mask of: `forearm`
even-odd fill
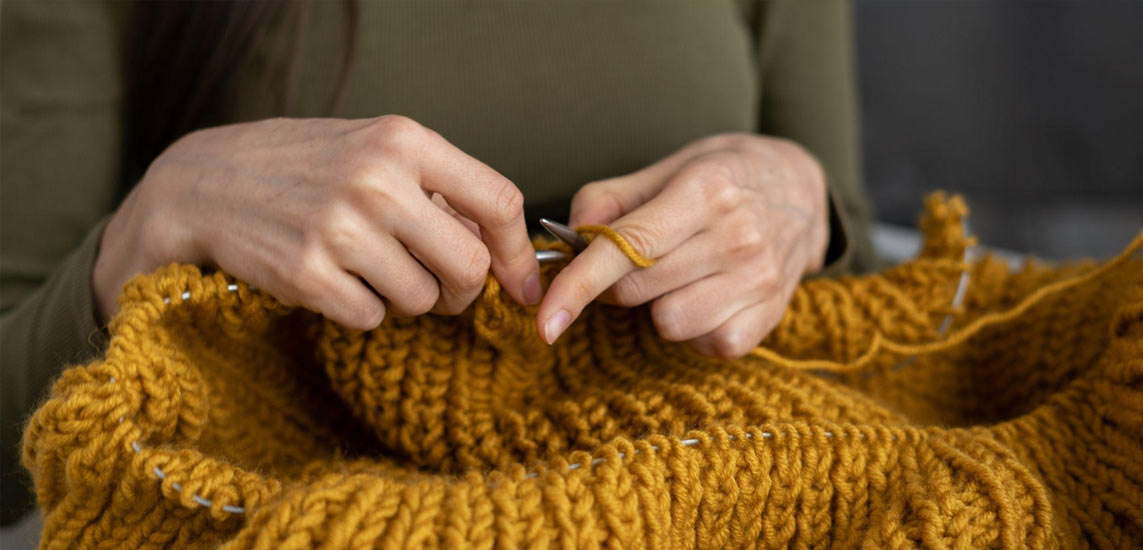
[[[0,433],[0,454],[2,482],[2,524],[15,522],[32,505],[25,475],[19,463],[21,430],[28,416],[47,390],[50,384],[63,368],[86,361],[101,353],[105,345],[105,337],[96,320],[91,283],[91,274],[105,220],[92,229],[79,247],[62,262],[44,284],[14,307],[0,315],[0,360],[3,366],[0,407],[3,427]]]

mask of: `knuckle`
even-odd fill
[[[591,197],[603,191],[604,187],[599,180],[589,182],[581,186],[575,194],[576,196]]]
[[[722,133],[707,137],[705,142],[710,149],[717,150],[733,149],[742,139],[742,134],[738,133]]]
[[[726,149],[740,155],[744,155],[759,158],[766,158],[772,153],[768,152],[770,147],[769,143],[774,140],[769,137],[761,137],[757,135],[749,134],[731,134],[731,138]]]
[[[779,269],[773,261],[764,261],[753,271],[756,274],[755,281],[756,286],[765,293],[769,293],[780,287],[782,277]]]
[[[396,138],[422,134],[424,129],[421,124],[410,118],[402,115],[394,114],[388,114],[377,117],[374,121],[374,125],[378,132],[392,138]]]
[[[737,184],[735,174],[736,170],[733,162],[721,155],[712,155],[696,165],[689,181],[696,195],[702,198],[704,204],[710,205],[719,211],[728,211],[739,205],[742,200],[742,190]]]
[[[362,154],[359,148],[350,148],[338,155],[336,173],[343,183],[343,187],[348,186],[356,187],[365,186],[376,179],[378,164],[370,155]]]
[[[362,330],[370,330],[376,328],[383,322],[386,313],[386,309],[382,303],[378,300],[359,304],[351,315],[349,321],[354,327],[358,327]]]
[[[672,301],[663,299],[656,302],[652,305],[652,321],[661,337],[669,341],[678,341],[685,340],[687,336],[688,323],[684,310]]]
[[[750,257],[757,255],[765,246],[766,240],[766,236],[763,231],[753,224],[744,224],[736,228],[734,235],[732,239],[733,247],[732,252],[741,256]]]
[[[277,264],[277,270],[279,275],[283,280],[290,281],[294,297],[298,302],[311,307],[318,303],[323,295],[325,272],[323,256],[316,247],[310,246],[302,249],[293,263],[284,262]]]
[[[457,315],[464,311],[470,302],[467,302],[459,298],[454,298],[446,299],[442,297],[442,298],[430,311],[443,315]]]
[[[733,359],[738,358],[744,355],[749,351],[751,346],[742,335],[735,331],[725,331],[717,331],[712,337],[711,345],[716,355],[721,358],[726,359]]]
[[[622,306],[631,307],[639,305],[647,301],[644,285],[639,279],[630,275],[621,279],[614,284],[612,288],[613,295],[617,304]]]
[[[421,124],[410,118],[402,115],[388,114],[376,118],[372,125],[375,137],[381,146],[399,148],[406,147],[419,141],[427,135],[426,129]]]
[[[596,181],[585,184],[576,192],[573,198],[573,202],[581,203],[585,206],[590,206],[604,198],[609,194],[607,187],[600,182]]]
[[[495,201],[493,205],[494,210],[492,220],[498,227],[507,227],[513,224],[522,216],[524,203],[524,198],[522,193],[517,187],[507,180],[501,180],[496,191]]]
[[[580,216],[573,215],[572,217],[578,219],[586,216],[593,219],[613,219],[623,213],[623,203],[614,190],[614,184],[611,179],[588,183],[581,187],[573,197],[570,210]]]
[[[724,212],[732,210],[741,204],[743,197],[743,192],[741,188],[735,184],[733,180],[721,178],[710,180],[704,190],[704,196],[706,203],[711,205],[719,211]]]
[[[394,302],[399,304],[402,312],[408,315],[415,316],[424,314],[432,310],[436,303],[439,297],[439,287],[435,284],[424,281],[420,281],[409,288]]]
[[[707,188],[718,183],[727,182],[732,183],[734,180],[734,167],[731,161],[728,157],[730,155],[713,153],[704,155],[692,165],[691,170],[694,179],[698,180],[700,184]]]
[[[631,223],[627,223],[621,228],[617,227],[613,229],[638,252],[646,256],[652,256],[652,252],[655,248],[653,244],[657,239],[655,230],[645,225]]]
[[[400,181],[395,178],[391,181],[386,179],[384,169],[370,167],[361,169],[357,176],[348,179],[335,190],[328,202],[328,210],[324,213],[326,218],[343,217],[351,210],[374,216],[380,213],[387,214],[380,219],[391,219],[399,214],[407,216],[410,212],[409,201],[403,199],[402,189],[395,182]]]
[[[360,229],[350,216],[342,215],[333,211],[336,209],[330,209],[322,215],[317,230],[320,234],[320,239],[330,250],[345,254],[355,249],[360,241]]]
[[[491,263],[491,259],[490,254],[487,248],[483,246],[475,246],[469,254],[466,262],[458,274],[458,279],[456,283],[462,291],[469,290],[483,286],[488,274]]]
[[[380,213],[385,213],[390,220],[413,214],[409,201],[403,199],[399,194],[399,190],[391,186],[362,184],[350,187],[351,195],[349,199],[351,207],[363,210],[371,214]]]

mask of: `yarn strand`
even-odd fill
[[[575,231],[590,241],[593,237],[601,235],[612,242],[638,267],[643,268],[652,266],[656,260],[644,256],[639,252],[621,235],[613,229],[605,225],[587,224],[576,226]]]
[[[1099,267],[1083,274],[1046,285],[1029,294],[1016,305],[1006,310],[985,314],[941,340],[916,344],[897,342],[887,337],[879,331],[874,331],[870,347],[852,362],[839,362],[827,360],[804,360],[789,358],[763,346],[756,347],[750,354],[779,366],[795,369],[817,370],[837,373],[858,370],[872,362],[882,350],[902,355],[923,355],[949,349],[958,346],[987,328],[1015,320],[1049,297],[1098,278],[1124,263],[1143,246],[1143,231],[1118,256]]]
[[[850,362],[811,359],[805,360],[790,358],[763,346],[756,347],[750,355],[787,368],[817,370],[831,372],[846,372],[860,369],[868,365],[884,350],[901,355],[922,355],[943,351],[961,344],[988,327],[1009,322],[1018,318],[1047,298],[1097,278],[1121,265],[1143,246],[1143,231],[1118,256],[1096,269],[1080,275],[1041,287],[1007,310],[988,313],[937,341],[915,344],[894,341],[879,331],[874,332],[869,348],[856,359]],[[575,227],[576,231],[588,239],[602,235],[613,243],[637,266],[645,268],[654,264],[655,260],[643,256],[620,233],[605,225],[586,224]]]

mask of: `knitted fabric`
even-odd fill
[[[222,548],[226,549],[515,548],[1139,548],[1143,543],[1143,263],[1128,252],[1113,262],[1049,266],[1032,262],[1016,273],[990,257],[965,264],[960,201],[936,196],[927,205],[924,248],[915,260],[874,275],[803,282],[782,321],[754,355],[734,362],[709,359],[657,338],[647,310],[592,305],[552,348],[535,335],[533,310],[516,306],[491,278],[478,301],[462,316],[390,319],[374,332],[351,331],[282,304],[224,275],[176,265],[128,283],[105,359],[65,371],[25,432],[23,459],[33,476],[45,517],[43,548]]]

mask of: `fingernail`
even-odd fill
[[[534,305],[540,302],[542,295],[542,290],[538,272],[534,272],[524,281],[524,297],[527,305]]]
[[[544,325],[544,338],[549,345],[553,343],[560,336],[570,323],[570,314],[565,310],[561,309],[547,319]]]

